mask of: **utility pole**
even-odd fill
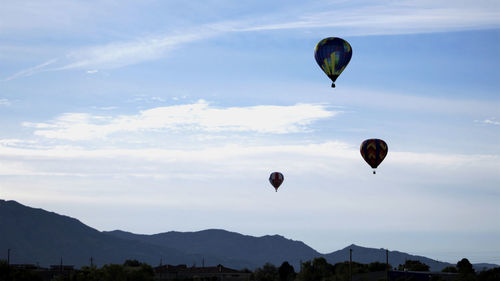
[[[348,280],[352,281],[352,248],[348,249],[350,250],[350,256],[349,267],[349,271],[350,279]]]
[[[163,269],[162,265],[163,267],[162,260],[162,256],[160,256],[160,266],[158,268],[159,273],[159,277],[160,281],[162,281],[162,273]]]
[[[90,266],[92,269],[93,265],[93,258],[91,255],[90,260]]]
[[[8,267],[7,270],[7,280],[10,280],[10,271],[11,273],[10,266],[10,253],[11,249],[9,247],[7,257],[7,263]]]
[[[388,281],[389,279],[389,259],[388,257],[389,253],[388,249],[386,249],[386,280]]]

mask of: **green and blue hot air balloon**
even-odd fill
[[[341,38],[333,37],[329,37],[322,40],[316,45],[314,53],[316,61],[325,73],[332,81],[332,88],[336,87],[335,86],[335,82],[338,77],[343,71],[351,59],[352,55],[352,49],[349,43]]]

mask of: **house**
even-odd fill
[[[177,280],[199,280],[222,281],[248,281],[250,277],[251,273],[246,271],[242,271],[228,268],[219,264],[218,266],[204,267],[188,267],[185,265],[163,265],[154,268],[155,272],[155,279],[160,281]]]

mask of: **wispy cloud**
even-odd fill
[[[352,5],[339,3],[327,5],[319,5],[314,11],[308,10],[296,12],[286,12],[270,15],[263,14],[257,17],[249,17],[245,20],[228,20],[184,28],[175,33],[158,33],[152,36],[138,37],[134,40],[111,42],[107,44],[75,49],[64,56],[18,72],[4,80],[29,76],[39,72],[78,69],[83,69],[92,73],[101,69],[112,69],[156,59],[162,58],[170,54],[172,50],[183,45],[233,32],[254,32],[278,30],[336,28],[336,34],[352,35],[398,34],[451,31],[484,28],[500,27],[500,5],[490,1],[480,1],[476,3],[458,5],[452,1],[423,2],[415,1],[390,2],[382,1],[365,2],[359,1]]]
[[[171,50],[183,44],[212,37],[222,32],[210,25],[208,25],[178,34],[170,35],[157,36],[142,38],[129,42],[122,42],[112,43],[102,46],[98,46],[80,49],[67,54],[65,58],[66,64],[56,68],[53,70],[82,69],[90,69],[94,70],[102,68],[107,69],[111,69],[155,59],[166,56]]]
[[[132,176],[146,175],[159,177],[164,173],[165,165],[169,165],[170,171],[179,170],[180,166],[172,165],[173,162],[185,167],[197,165],[198,169],[192,169],[192,173],[197,173],[196,170],[205,171],[228,169],[235,171],[243,170],[254,171],[264,170],[271,166],[281,167],[299,174],[310,173],[342,173],[343,171],[363,168],[370,170],[361,158],[357,146],[345,142],[331,141],[315,143],[280,145],[249,145],[229,144],[199,148],[190,148],[168,149],[152,148],[126,149],[105,147],[96,149],[85,148],[76,146],[39,146],[20,140],[0,140],[0,161],[27,163],[31,161],[66,161],[71,158],[74,163],[75,167],[80,167],[76,171],[78,175],[107,173],[112,174],[128,173]],[[399,170],[401,165],[410,166],[417,170],[430,171],[437,168],[440,173],[453,173],[458,169],[466,168],[481,170],[493,170],[499,168],[498,155],[475,154],[471,155],[461,154],[445,154],[392,151],[382,165],[382,169]],[[103,167],[79,165],[89,161],[114,163],[120,161],[121,165],[95,164]],[[52,168],[56,173],[63,174],[68,171],[65,165],[58,164]],[[174,173],[169,173],[168,177],[174,176],[183,177],[184,173],[178,171]],[[42,166],[40,172],[47,171]],[[12,170],[4,168],[4,172]],[[234,173],[235,178],[240,176]],[[156,166],[161,168],[151,169]],[[143,163],[138,165],[133,163]]]
[[[11,103],[8,99],[2,98],[0,98],[0,106],[10,106],[11,104]]]
[[[240,30],[245,31],[281,30],[288,29],[305,29],[336,27],[338,33],[349,35],[407,34],[411,33],[436,32],[496,27],[500,26],[500,8],[494,3],[486,1],[476,4],[458,6],[455,2],[438,1],[434,3],[423,1],[402,1],[389,3],[385,1],[373,1],[369,4],[342,6],[335,8],[331,7],[325,11],[307,14],[299,15],[293,19],[251,26]]]
[[[117,109],[117,107],[115,106],[93,106],[92,109],[100,110],[105,111],[109,111]]]
[[[38,73],[51,70],[47,68],[47,67],[53,64],[58,60],[56,59],[52,59],[43,63],[27,69],[22,70],[4,79],[4,81],[7,81],[21,77],[27,77],[32,75]]]
[[[54,139],[77,140],[84,140],[104,138],[118,132],[173,131],[199,131],[215,133],[220,132],[250,132],[280,134],[304,132],[309,130],[308,125],[315,121],[332,117],[340,112],[328,110],[325,105],[305,104],[299,104],[288,106],[264,105],[245,107],[216,108],[205,101],[201,100],[193,104],[177,105],[153,108],[141,111],[137,114],[133,115],[110,116],[94,115],[86,113],[66,113],[49,122],[41,123],[26,123],[22,125],[35,129],[35,135]]]
[[[37,73],[49,71],[58,71],[76,69],[83,69],[89,74],[95,74],[101,69],[113,69],[152,60],[158,59],[166,56],[174,49],[188,43],[213,37],[229,30],[225,29],[227,25],[215,24],[209,24],[173,34],[143,37],[130,41],[113,42],[108,44],[81,48],[71,51],[63,57],[55,58],[41,64],[19,71],[3,80],[6,81],[22,77],[27,77]]]
[[[489,125],[493,125],[500,126],[500,121],[496,121],[496,119],[494,118],[488,118],[490,119],[480,120],[475,120],[476,123],[479,123]]]

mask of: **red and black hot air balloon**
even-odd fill
[[[271,184],[275,189],[276,193],[279,187],[282,183],[284,179],[284,178],[283,174],[279,172],[274,172],[270,174],[269,180]]]
[[[376,174],[375,170],[385,158],[388,152],[388,147],[385,141],[378,139],[368,139],[363,141],[360,147],[360,152],[365,161],[374,169],[373,174]]]

